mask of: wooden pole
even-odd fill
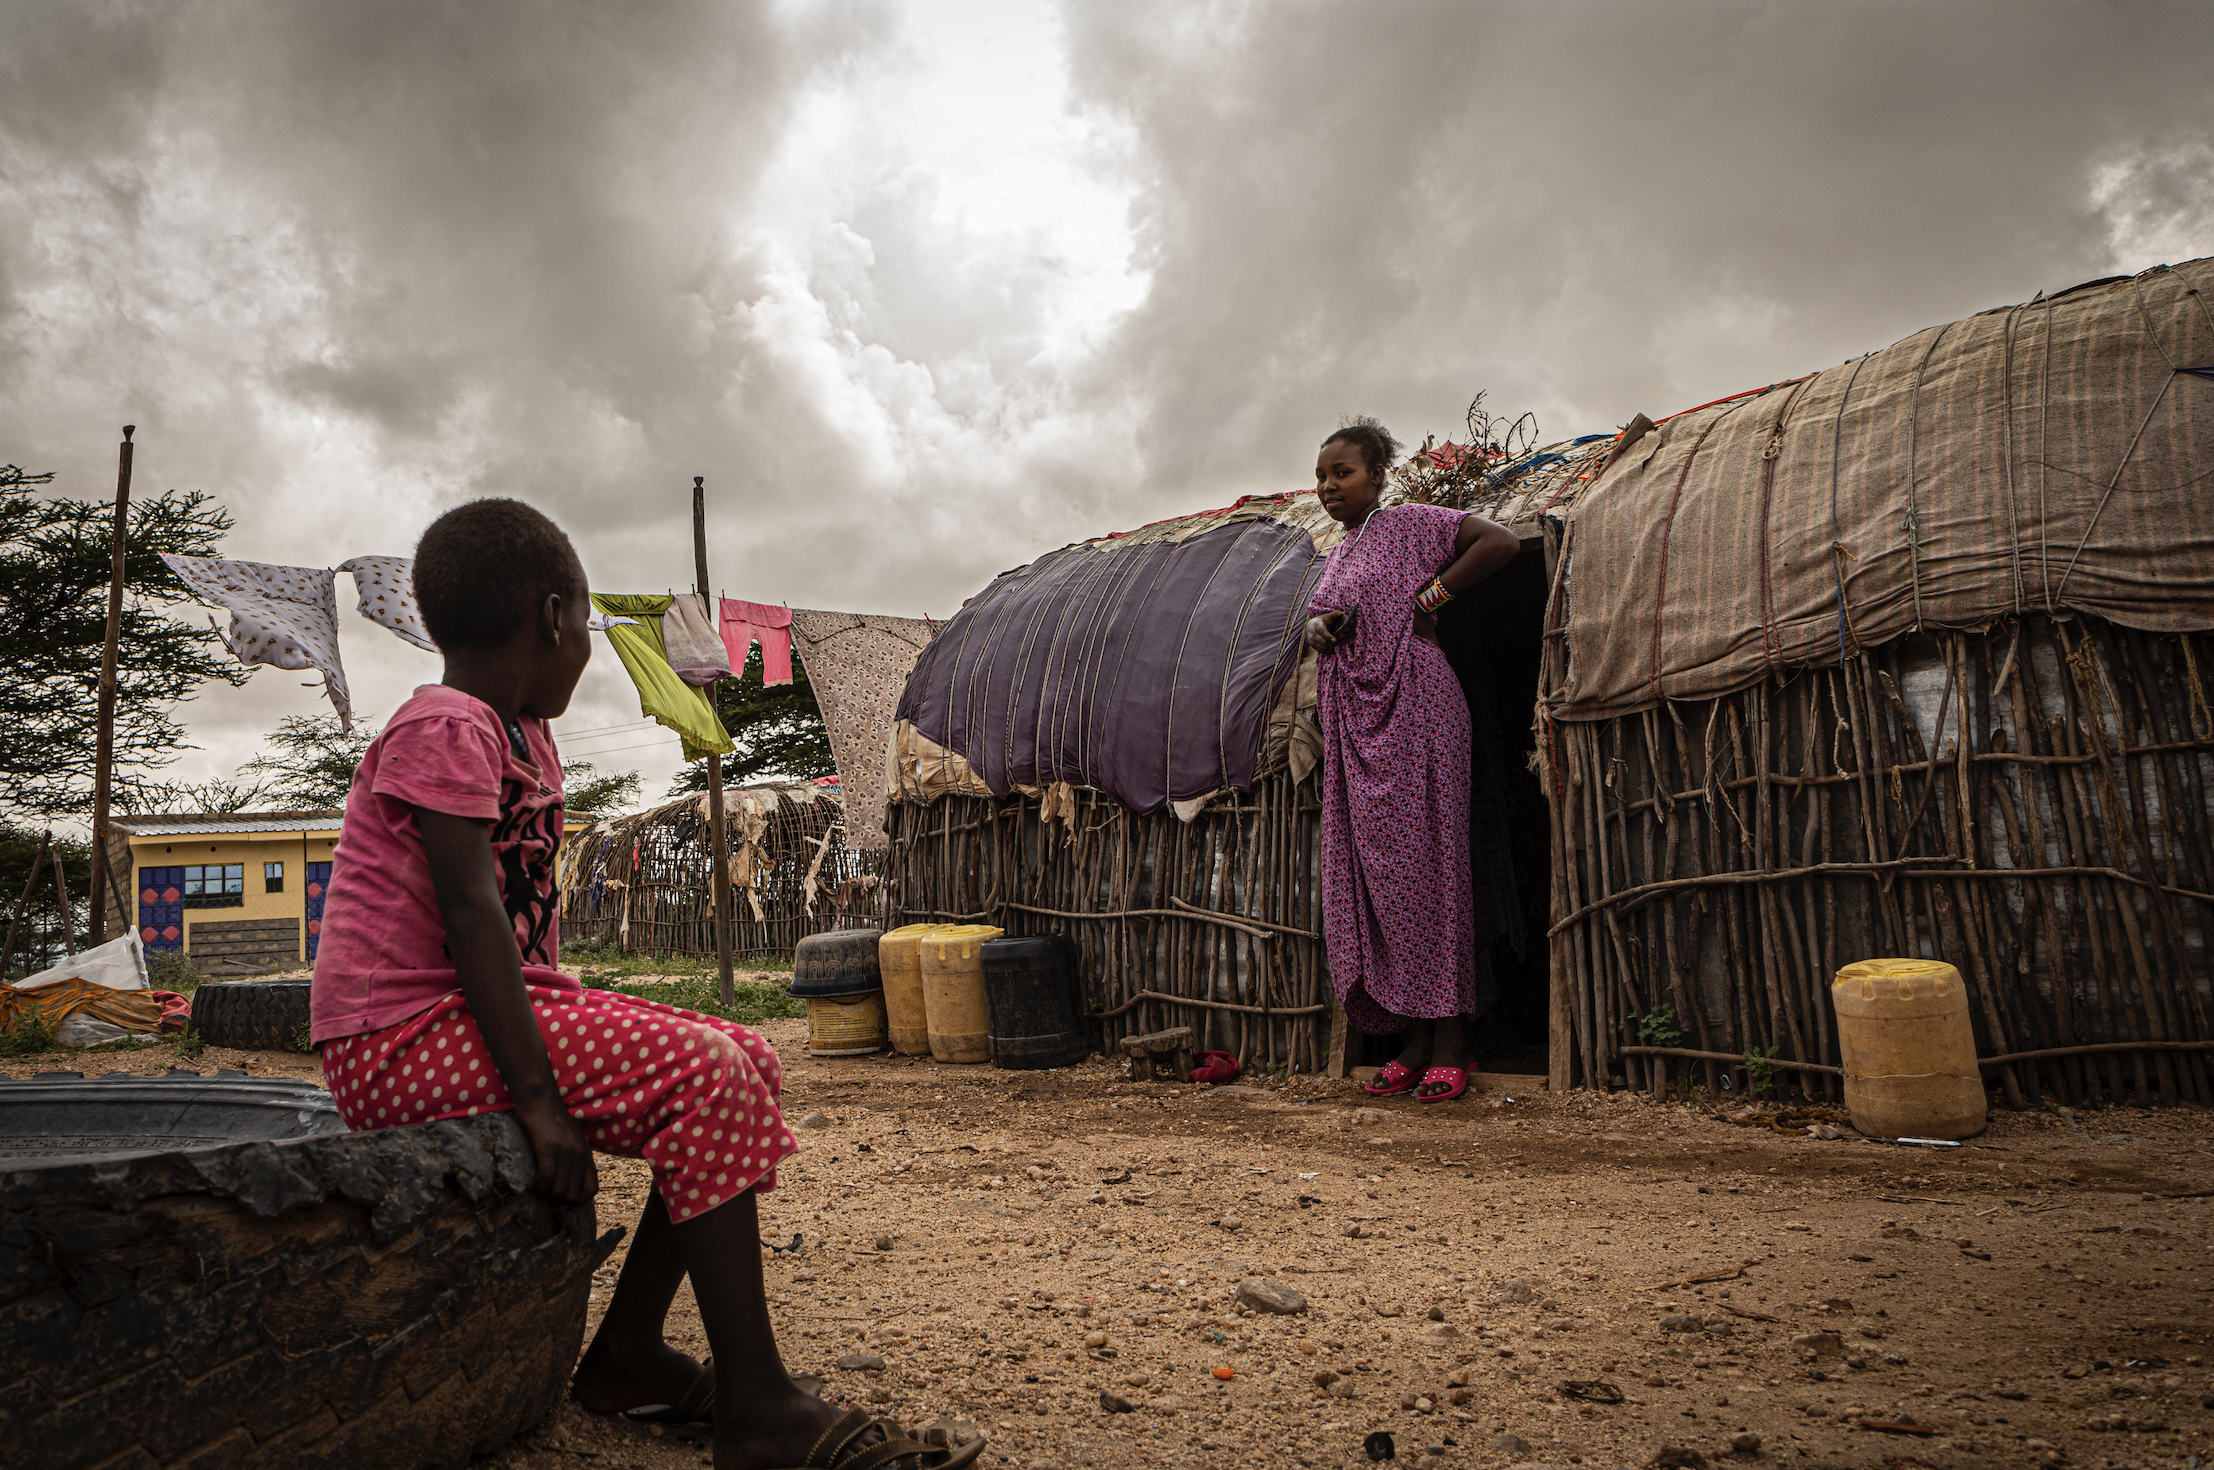
[[[728,908],[729,896],[729,841],[725,818],[721,754],[710,754],[707,760],[707,781],[712,839],[711,911],[719,970],[719,998],[724,1007],[733,1007],[736,1001]],[[707,611],[710,627],[719,626],[716,606],[710,590],[706,544],[703,476],[694,476],[692,504],[697,593]],[[712,709],[715,704],[715,683],[708,684],[705,691]]]
[[[106,903],[117,882],[108,869],[108,844],[120,623],[125,580],[127,518],[132,475],[135,425],[125,425],[119,451],[119,466],[111,540],[111,579],[98,696],[91,873],[89,896],[88,945],[97,945],[106,938]]]
[[[45,835],[47,852],[51,860],[59,910],[64,953],[64,959],[79,952],[77,947],[62,857],[59,846],[49,830]]]
[[[37,853],[28,868],[24,888],[11,917],[4,944],[0,944],[0,979],[4,979],[14,951],[18,931],[23,915],[27,910],[47,852],[48,840],[42,836]]]

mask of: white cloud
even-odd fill
[[[2196,258],[2214,251],[2214,142],[2199,136],[2156,146],[2141,146],[2092,168],[2089,197],[2106,222],[2113,271],[2132,274],[2152,265]]]

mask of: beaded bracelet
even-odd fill
[[[1426,613],[1434,614],[1441,606],[1453,599],[1453,594],[1444,588],[1440,579],[1434,578],[1417,594],[1415,599],[1417,606]]]

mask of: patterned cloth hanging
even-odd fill
[[[412,585],[412,558],[366,554],[340,563],[336,570],[349,573],[355,582],[359,615],[390,630],[404,640],[428,652],[441,652],[421,620]]]
[[[908,677],[936,629],[929,620],[822,610],[794,609],[790,629],[825,723],[839,774],[846,815],[846,848],[886,850],[890,841],[884,826],[886,754],[896,723],[896,710]]]
[[[315,668],[324,674],[324,686],[346,734],[351,732],[351,703],[338,649],[334,571],[162,553],[162,559],[203,602],[231,612],[230,631],[216,630],[227,648],[246,666],[266,665],[289,670]]]

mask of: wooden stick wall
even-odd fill
[[[1544,722],[1539,736],[1553,824],[1553,1085],[1593,1085],[1613,1075],[1656,1090],[1670,1085],[1670,1058],[1622,1054],[1643,1041],[1639,1020],[1669,1006],[1685,1047],[1736,1055],[1756,1046],[1805,1063],[1838,1061],[1828,981],[1845,962],[1876,956],[1935,956],[1965,976],[1981,1056],[2099,1043],[2209,1039],[2209,918],[2214,915],[2214,720],[2204,679],[2214,667],[2214,636],[2147,634],[2089,620],[2032,617],[1985,632],[1921,634],[1856,654],[1841,666],[1791,671],[1735,695],[1592,723]],[[2049,1058],[1996,1069],[2006,1101],[2214,1103],[2208,1054],[2167,1051]],[[1798,1073],[1795,1084],[1818,1098],[1839,1096],[1836,1078]],[[1558,627],[1549,639],[1547,688],[1560,686]],[[1693,1062],[1711,1088],[1728,1064]]]
[[[561,933],[567,943],[641,953],[714,955],[716,948],[708,880],[713,867],[710,825],[687,803],[595,824],[569,839],[579,849],[562,896]],[[881,853],[844,849],[841,805],[824,798],[810,804],[783,804],[769,816],[750,870],[762,912],[758,919],[746,890],[722,884],[730,906],[733,954],[748,957],[789,956],[802,937],[839,927],[842,884],[847,914],[873,916],[879,903],[871,880],[881,867]],[[816,891],[810,906],[804,882],[826,833],[829,844],[815,873]],[[733,851],[744,848],[736,809],[726,815]]]
[[[1078,946],[1085,1006],[1099,1015],[1100,1045],[1111,1051],[1123,1036],[1189,1024],[1201,1048],[1231,1051],[1243,1065],[1318,1072],[1327,1052],[1331,999],[1321,940],[1321,908],[1315,873],[1320,808],[1314,782],[1296,786],[1279,775],[1186,823],[1167,812],[1140,818],[1098,792],[1075,793],[1073,822],[1040,823],[1038,799],[958,797],[892,808],[889,922],[965,921],[996,924],[1011,934],[1066,932]]]

